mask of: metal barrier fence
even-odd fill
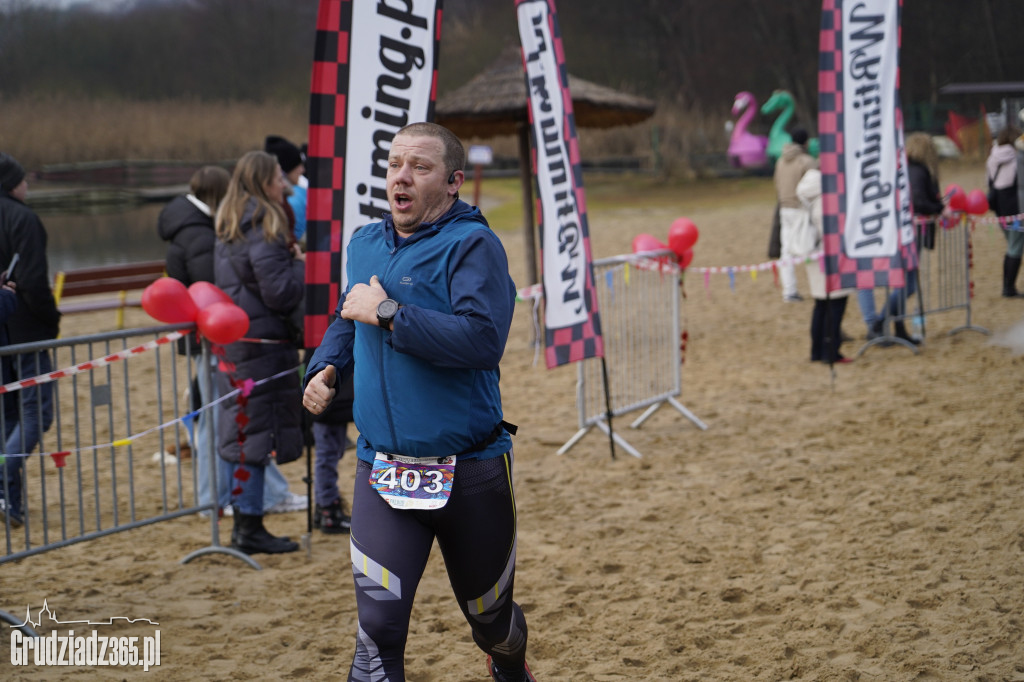
[[[182,355],[177,352],[178,338],[191,350],[194,325],[174,325],[128,330],[0,348],[0,358],[11,365],[16,380],[3,387],[0,432],[16,443],[0,468],[0,493],[7,508],[0,525],[3,548],[0,564],[61,547],[200,512],[208,512],[211,530],[210,545],[183,557],[182,564],[206,553],[230,554],[258,569],[259,565],[244,553],[220,545],[215,495],[206,505],[199,504],[197,459],[169,458],[164,455],[171,443],[178,454],[188,439],[186,422],[196,415],[183,400],[195,376],[191,358],[209,364],[209,343],[203,340],[200,355]],[[206,455],[212,490],[217,490],[213,443],[209,441]],[[11,508],[12,486],[22,486],[23,509]]]
[[[601,319],[611,414],[617,416],[647,408],[630,426],[637,429],[662,405],[669,404],[704,431],[708,427],[675,398],[681,394],[681,297],[678,290],[679,270],[672,251],[664,250],[617,256],[593,261],[593,270]],[[610,431],[606,417],[607,409],[601,358],[593,358],[578,362],[577,404],[579,411],[579,431],[557,451],[559,455],[567,452],[594,426],[608,435]],[[612,435],[617,443],[633,456],[642,457],[616,430]]]
[[[969,330],[988,335],[988,329],[972,324],[971,287],[972,248],[971,241],[973,221],[965,216],[960,219],[938,218],[933,226],[927,221],[917,222],[919,233],[918,246],[919,266],[917,272],[917,293],[911,306],[907,305],[908,297],[903,294],[901,311],[894,314],[885,307],[884,335],[867,342],[861,349],[859,354],[872,345],[891,345],[896,342],[918,353],[918,347],[889,333],[891,322],[913,320],[917,322],[918,330],[923,339],[926,335],[928,317],[935,314],[963,310],[965,315],[965,323],[948,332],[954,334]]]

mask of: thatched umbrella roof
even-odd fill
[[[484,138],[502,135],[518,135],[523,207],[523,231],[528,284],[538,283],[535,250],[529,132],[528,95],[520,48],[512,47],[507,49],[486,69],[459,88],[440,97],[435,107],[435,122],[448,128],[461,138]],[[584,127],[606,128],[640,123],[654,114],[655,103],[648,99],[616,91],[568,74],[568,81],[577,128]]]
[[[461,87],[440,97],[435,107],[435,121],[450,129],[462,138],[513,135],[519,132],[518,124],[528,122],[527,91],[520,48],[508,48],[487,68]],[[639,123],[650,117],[655,109],[655,103],[651,100],[618,91],[568,74],[568,78],[577,127],[607,128]]]

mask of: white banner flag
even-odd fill
[[[534,157],[533,164],[538,196],[544,286],[546,363],[549,368],[591,357],[603,357],[603,346],[596,296],[594,292],[587,219],[578,144],[562,44],[553,0],[515,0],[525,69]]]
[[[898,167],[896,120],[898,33],[898,4],[890,0],[861,0],[844,3],[843,41],[846,64],[843,72],[846,119],[845,138],[847,145],[844,168],[847,188],[845,251],[848,258],[889,258],[899,250],[900,211],[897,173]]]

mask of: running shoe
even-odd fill
[[[351,517],[344,512],[343,500],[340,498],[333,503],[325,506],[317,504],[315,508],[315,513],[313,519],[314,528],[319,528],[324,534],[340,534],[350,532],[351,526]]]
[[[507,675],[498,670],[493,661],[491,656],[488,655],[486,660],[488,672],[492,680],[496,682],[537,682],[529,668],[528,664],[524,663],[524,669],[519,678]]]
[[[270,514],[296,512],[305,511],[308,507],[308,496],[301,495],[288,491],[286,497],[280,502],[266,510],[265,514]]]

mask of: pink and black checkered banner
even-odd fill
[[[352,235],[360,226],[379,220],[388,209],[386,190],[387,158],[394,133],[408,123],[434,120],[442,0],[320,0],[311,83],[309,143],[306,165],[308,175],[305,346],[316,347],[320,342],[346,283],[343,256]]]
[[[828,291],[849,287],[904,286],[906,268],[913,268],[916,259],[899,93],[899,64],[902,0],[824,0],[819,51],[819,128],[825,267]]]
[[[592,261],[579,149],[562,41],[554,0],[515,0],[529,102],[528,110],[531,132],[531,159],[536,185],[541,244],[546,366],[550,368],[604,354],[597,300],[593,282]]]

